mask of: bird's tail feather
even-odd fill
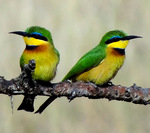
[[[17,110],[24,110],[29,112],[33,112],[34,110],[34,103],[35,95],[25,95],[25,96],[21,104],[18,108]]]
[[[56,96],[52,96],[48,98],[39,108],[35,113],[40,113],[41,114],[49,104],[53,102],[57,97]]]

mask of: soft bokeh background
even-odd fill
[[[117,75],[112,81],[116,84],[122,84],[120,85],[130,86],[134,83],[143,87],[150,87],[149,81],[150,77],[150,7],[150,1],[148,0],[141,1],[141,0],[115,0],[69,0],[64,1],[54,0],[44,0],[40,1],[34,0],[0,0],[0,75],[5,76],[6,79],[10,79],[16,77],[20,74],[19,61],[20,56],[25,46],[25,45],[21,37],[8,34],[8,32],[18,30],[23,30],[32,25],[40,25],[50,30],[52,34],[55,46],[59,50],[61,57],[57,74],[53,82],[59,82],[80,57],[98,44],[102,36],[108,31],[116,29],[120,29],[130,34],[140,35],[144,38],[131,41],[126,50],[126,60],[124,65]],[[114,101],[109,102],[107,99],[91,100],[84,98],[77,98],[69,104],[67,98],[62,98],[58,99],[47,108],[41,115],[37,115],[22,111],[17,111],[17,108],[21,102],[23,96],[14,96],[14,113],[12,114],[9,97],[4,95],[0,95],[0,133],[35,133],[46,133],[48,132],[55,133],[125,133],[129,132],[136,133],[146,133],[150,132],[150,114],[149,116],[150,106],[136,105],[130,103]],[[37,97],[35,104],[36,110],[47,97]]]

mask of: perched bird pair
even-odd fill
[[[104,85],[104,84],[109,82],[116,74],[123,64],[124,63],[125,55],[125,49],[127,46],[129,42],[129,40],[142,37],[133,35],[128,36],[125,32],[118,30],[113,30],[115,31],[110,31],[105,34],[98,45],[83,56],[81,58],[75,65],[68,73],[64,78],[62,81],[68,80],[68,79],[73,81],[80,81],[91,82],[97,85]],[[54,46],[53,43],[52,37],[50,32],[44,28],[37,26],[30,26],[25,32],[19,31],[11,32],[11,33],[23,36],[24,42],[25,40],[26,47],[20,59],[20,66],[22,70],[24,66],[24,65],[29,63],[29,59],[30,60],[34,59],[36,62],[36,66],[35,70],[32,74],[33,79],[37,81],[41,81],[46,83],[53,79],[55,75],[56,71],[56,68],[59,62],[59,53]],[[26,96],[25,96],[23,101],[21,105],[19,106],[18,110],[24,110],[32,112],[34,109],[33,104],[35,96],[28,95]],[[51,97],[35,112],[38,113],[42,113],[45,108],[55,99],[55,97]]]

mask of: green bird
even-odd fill
[[[25,50],[24,50],[20,59],[20,66],[22,71],[24,66],[24,65],[29,63],[29,60],[35,60],[36,64],[36,67],[34,72],[32,72],[32,78],[38,82],[47,83],[53,79],[56,73],[56,69],[60,58],[59,53],[55,47],[54,46],[51,34],[48,30],[39,26],[32,26],[23,31],[17,31],[11,32],[9,33],[16,34],[22,36],[26,45]],[[25,95],[24,99],[18,109],[19,110],[23,110],[31,112],[35,111],[34,110],[34,105],[33,107],[35,95]]]
[[[68,73],[64,78],[62,81],[69,80],[76,81],[80,81],[91,82],[97,85],[104,85],[104,84],[109,82],[117,73],[119,69],[120,69],[124,62],[125,56],[125,49],[127,46],[129,42],[129,40],[137,38],[142,38],[139,36],[131,35],[129,36],[125,33],[122,31],[118,30],[114,30],[106,33],[102,38],[99,44],[98,45],[83,56],[81,58]]]
[[[142,37],[133,35],[127,36],[127,34],[122,31],[118,30],[113,30],[115,31],[110,31],[105,34],[98,45],[83,56],[68,73],[64,78],[62,81],[68,80],[72,80],[73,82],[78,81],[92,82],[95,84],[99,85],[103,85],[111,80],[117,73],[119,69],[120,69],[124,62],[125,56],[125,49],[128,44],[129,40]],[[40,111],[36,112],[38,113],[42,113],[42,112],[54,99],[50,100],[52,101],[48,100],[40,107]]]

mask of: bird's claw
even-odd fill
[[[114,86],[114,84],[110,81],[106,84],[108,84],[108,86]]]
[[[115,85],[113,83],[109,81],[109,82],[106,83],[100,86],[104,87],[113,86]]]
[[[97,85],[92,82],[87,82],[88,84],[94,86],[96,89]]]

